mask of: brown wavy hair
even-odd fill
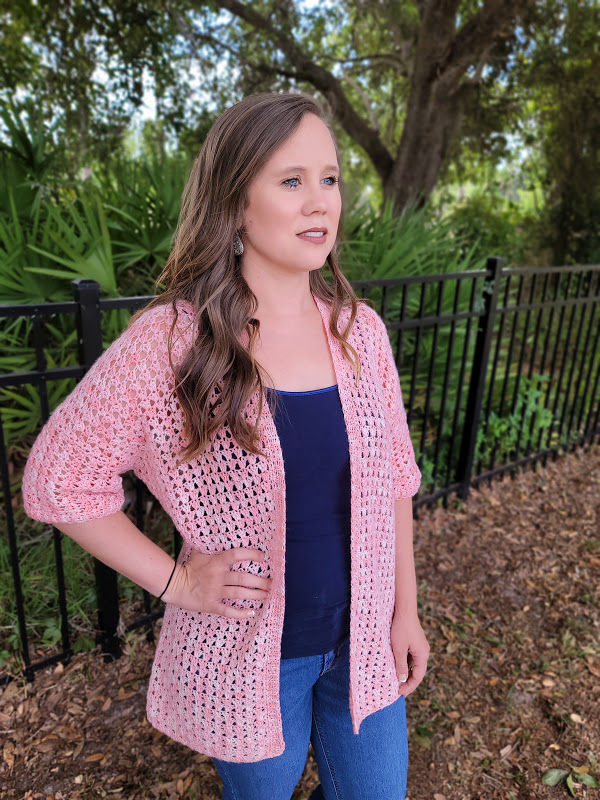
[[[257,448],[258,425],[263,406],[264,385],[253,354],[260,322],[253,317],[259,302],[243,277],[233,245],[234,232],[241,231],[249,184],[274,151],[292,135],[306,113],[313,113],[326,124],[331,134],[340,166],[339,149],[327,113],[313,97],[304,93],[258,93],[247,96],[221,113],[212,126],[192,167],[182,197],[182,203],[172,249],[154,288],[165,287],[163,291],[131,317],[129,324],[151,307],[172,303],[174,318],[168,337],[169,362],[176,378],[175,392],[185,416],[184,435],[188,442],[179,464],[197,457],[207,449],[212,434],[226,423],[238,444],[249,453],[266,455]],[[341,344],[346,358],[353,363],[356,384],[360,377],[360,359],[347,338],[356,317],[359,300],[339,265],[338,244],[343,225],[344,183],[341,175],[342,210],[335,243],[326,260],[333,276],[333,284],[326,281],[320,268],[309,273],[310,290],[331,307],[330,331]],[[196,338],[179,367],[175,368],[172,359],[172,338],[178,315],[177,304],[181,299],[193,304]],[[258,386],[260,402],[255,424],[249,425],[241,413]],[[336,329],[341,308],[350,306],[352,312],[342,333]],[[248,332],[248,350],[238,339],[244,329]],[[213,392],[217,392],[216,402],[209,402]]]

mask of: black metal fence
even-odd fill
[[[352,285],[359,296],[372,298],[391,332],[412,439],[423,478],[420,492],[414,499],[415,514],[421,507],[456,494],[464,498],[472,486],[506,473],[597,440],[600,430],[600,265],[506,269],[502,258],[489,257],[485,270],[356,282]],[[49,418],[48,381],[73,377],[80,378],[102,352],[102,313],[114,309],[136,310],[150,301],[150,296],[100,300],[100,285],[93,280],[74,281],[74,302],[0,307],[0,318],[28,320],[28,344],[35,349],[36,369],[0,375],[0,387],[34,385],[39,393],[42,420]],[[33,662],[30,655],[3,423],[0,412],[0,457],[6,522],[24,674],[32,681],[37,670],[59,661],[68,662],[72,656],[61,545],[62,533],[52,528],[62,649],[53,656]],[[117,573],[94,558],[98,619],[97,642],[106,661],[121,655],[121,632],[144,626],[148,640],[154,639],[153,622],[165,609],[151,610],[152,597],[143,589],[144,612],[125,626],[120,623]],[[54,315],[75,313],[80,366],[48,368],[45,355],[45,323]],[[144,495],[146,488],[135,476],[135,523],[144,531]],[[181,537],[173,526],[173,548],[175,557],[181,545]],[[11,678],[0,675],[0,685]]]

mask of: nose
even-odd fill
[[[304,213],[308,214],[315,211],[326,212],[328,209],[328,204],[326,194],[327,188],[320,183],[316,185],[311,184],[305,195]]]

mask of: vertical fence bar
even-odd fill
[[[528,376],[532,381],[535,371],[535,362],[537,355],[541,334],[542,321],[544,313],[548,286],[548,275],[545,275],[542,287],[539,303],[540,307],[536,316],[535,330],[531,353],[530,366]],[[525,447],[525,452],[529,455],[531,451],[539,409],[536,405],[532,418]],[[541,398],[543,387],[543,383],[536,379],[536,390],[540,392]],[[538,374],[543,377],[543,357]],[[537,470],[538,463],[536,459],[533,462],[533,469]],[[534,272],[534,281],[538,277]]]
[[[523,366],[525,363],[526,354],[529,350],[529,365],[528,372],[530,376],[532,370],[531,363],[532,354],[528,347],[529,328],[532,314],[531,307],[535,300],[535,290],[536,286],[535,275],[529,275],[529,294],[527,303],[529,307],[526,310],[521,337],[521,344],[514,393],[517,400],[521,381],[523,378]],[[515,445],[515,460],[519,460],[521,448],[521,440],[524,433],[525,425],[529,422],[528,418],[528,401],[524,403],[523,410],[518,425],[517,439]],[[527,398],[530,396],[531,384],[526,385],[525,394]]]
[[[595,320],[596,310],[598,306],[594,293],[598,291],[598,281],[594,284],[594,278],[599,275],[590,273],[590,287],[588,295],[592,301],[590,307],[590,317],[585,339],[583,351],[582,364],[576,388],[572,417],[569,421],[569,431],[573,423],[580,436],[579,441],[585,444],[585,437],[582,428],[582,420],[585,409],[589,384],[589,378],[594,362],[596,353],[598,353],[598,341],[600,334],[600,325]],[[594,329],[596,333],[595,342],[590,346]],[[574,418],[578,398],[579,400],[577,419]],[[580,391],[583,382],[584,391]]]
[[[581,436],[577,436],[578,430],[571,441],[573,422],[580,395],[581,382],[586,362],[587,348],[594,310],[591,304],[593,289],[593,274],[590,270],[585,276],[584,283],[585,293],[582,291],[580,296],[584,302],[579,306],[581,310],[573,357],[571,359],[571,369],[568,382],[569,386],[568,398],[573,397],[569,408],[565,407],[563,418],[568,414],[566,431],[567,449],[569,452],[582,443]],[[589,308],[590,312],[590,320],[587,327],[587,335],[583,336],[584,324]],[[576,374],[576,365],[582,341],[581,355],[579,368]]]
[[[443,423],[446,419],[446,407],[448,396],[453,354],[454,350],[454,336],[456,324],[454,317],[457,313],[459,302],[459,292],[460,282],[458,279],[455,285],[454,298],[452,310],[452,319],[450,325],[450,332],[447,342],[442,389],[439,412],[438,433],[435,439],[431,478],[432,482],[432,491],[436,490],[438,472],[442,445],[446,437],[446,430]],[[442,302],[440,313],[443,313],[443,296],[446,286],[444,282],[442,290]],[[452,449],[450,444],[448,451],[447,463],[451,462],[451,453]],[[451,433],[449,438],[451,441]]]
[[[34,672],[31,666],[31,658],[27,632],[25,613],[25,605],[20,570],[17,539],[14,522],[8,461],[5,443],[3,419],[0,414],[0,467],[10,555],[14,590],[14,596],[24,669],[25,678],[30,682],[34,680]],[[6,676],[2,676],[0,686],[4,685]]]
[[[448,452],[448,456],[446,460],[445,480],[446,486],[450,485],[452,478],[452,466],[457,440],[459,449],[463,437],[459,438],[460,406],[468,353],[468,345],[470,317],[465,324],[466,331],[463,341],[462,352],[460,358],[460,367],[458,377],[452,376],[456,387],[455,398]],[[459,312],[462,296],[462,278],[457,278],[454,312]],[[473,288],[476,284],[476,278],[470,282],[471,296],[473,295]],[[456,324],[453,318],[451,331],[454,338],[456,328]],[[444,508],[447,508],[447,496],[443,497]],[[460,333],[455,336],[460,340]]]
[[[465,421],[457,470],[457,479],[460,484],[458,494],[463,499],[467,497],[474,460],[488,362],[502,267],[505,262],[505,258],[495,257],[488,257],[486,267],[492,274],[486,278],[482,291],[484,295],[484,310],[478,321],[477,333],[465,414]]]
[[[554,415],[558,414],[558,404],[561,394],[563,395],[562,404],[560,408],[560,416],[558,420],[557,447],[560,447],[560,440],[563,435],[563,428],[571,390],[573,364],[577,354],[577,338],[572,353],[571,349],[571,340],[575,327],[575,319],[577,311],[577,300],[581,295],[581,290],[583,274],[579,273],[577,277],[577,281],[573,291],[572,303],[569,303],[568,291],[565,303],[565,308],[570,305],[570,313],[560,369],[558,375],[558,384],[554,407]],[[568,440],[565,434],[564,439],[564,453],[569,452]],[[564,395],[563,393],[563,378],[566,378],[565,382]],[[567,376],[567,362],[571,365]]]
[[[504,356],[503,344],[505,326],[508,330],[508,310],[510,306],[512,279],[510,272],[508,272],[505,279],[502,301],[500,309],[496,305],[496,316],[498,320],[496,341],[488,385],[488,399],[482,423],[484,437],[487,433],[490,416],[493,409],[497,383],[500,384],[502,367],[501,360]],[[489,457],[487,468],[490,472],[494,468],[498,446],[497,437],[489,450]],[[506,382],[504,379],[496,407],[498,415],[501,415],[504,403]]]
[[[423,417],[422,444],[421,455],[425,452],[424,448],[427,441],[427,433],[430,426],[435,429],[436,425],[436,421],[431,419],[432,396],[434,393],[435,377],[435,369],[438,353],[438,344],[440,336],[440,322],[443,312],[444,280],[443,278],[437,282],[437,299],[435,315],[436,320],[433,324],[433,339],[431,343],[431,348],[427,376],[426,392]],[[437,428],[438,432],[436,439],[440,439],[440,427],[438,423]]]
[[[28,682],[32,682],[34,678],[34,669],[32,665],[25,613],[25,601],[21,579],[18,549],[12,506],[10,500],[10,480],[7,465],[3,423],[0,418],[0,441],[1,447],[0,458],[2,462],[4,495],[11,562],[18,624],[24,668],[24,674]],[[37,308],[31,318],[32,324],[32,336],[36,358],[36,369],[40,371],[40,401],[43,421],[48,418],[48,397],[43,373],[46,366],[43,350],[43,339],[41,331],[41,317]]]
[[[553,453],[553,459],[555,459],[563,437],[563,432],[565,413],[568,406],[571,388],[570,384],[573,360],[576,356],[576,346],[571,354],[571,339],[574,329],[577,310],[577,299],[580,295],[583,274],[571,272],[569,276],[569,289],[572,276],[577,285],[572,288],[572,298],[567,290],[565,301],[565,315],[569,315],[565,341],[562,350],[562,357],[558,373],[557,391],[554,402],[553,412],[557,425],[556,434],[557,438],[556,447]],[[564,453],[568,452],[568,442],[565,436],[564,441]],[[572,365],[567,377],[567,364]],[[563,378],[566,385],[563,392]],[[560,400],[560,408],[558,405]],[[560,410],[560,418],[558,415]]]
[[[599,426],[600,416],[600,393],[598,390],[600,386],[600,360],[596,372],[596,374],[590,404],[590,411],[586,425],[585,434],[587,438],[588,425],[591,424],[591,438],[592,444],[595,440],[597,435],[600,434]],[[593,423],[592,420],[593,410],[596,396],[597,398],[597,406]]]
[[[589,365],[585,381],[585,392],[582,400],[580,412],[577,422],[578,429],[582,427],[582,440],[584,443],[587,439],[589,425],[594,406],[594,399],[596,395],[598,376],[600,372],[600,360],[598,363],[598,370],[596,374],[596,384],[593,380],[593,370],[595,363],[596,355],[600,350],[600,322],[595,327],[596,332],[591,350]],[[588,389],[591,389],[589,404],[585,422],[583,418],[587,401]],[[592,322],[594,321],[595,313],[597,306],[595,302],[592,311]]]
[[[62,534],[56,527],[52,526],[52,537],[55,565],[55,571],[60,622],[61,640],[62,649],[61,660],[64,664],[69,664],[73,653],[70,640],[68,610],[62,547]],[[34,336],[38,366],[45,370],[46,364],[43,352],[43,345],[42,326],[36,323]],[[40,396],[44,423],[48,420],[49,412],[47,386],[44,378],[40,383]]]
[[[554,338],[554,344],[552,348],[553,326],[555,314],[555,308],[559,308],[559,296],[561,284],[561,275],[554,272],[554,294],[551,300],[548,322],[546,328],[546,335],[540,371],[543,375],[547,358],[551,359],[548,369],[548,378],[546,393],[544,400],[544,408],[549,409],[554,384],[555,364],[558,342],[562,328],[562,315],[564,308],[557,311],[556,316],[558,321],[556,325],[556,334]],[[552,429],[554,422],[554,414],[552,424],[545,428],[540,428],[536,450],[542,450],[542,442],[546,438],[546,447],[551,447]],[[545,466],[547,460],[545,455],[541,460],[541,465]]]
[[[95,644],[100,644],[105,662],[122,656],[121,644],[117,631],[119,616],[118,576],[116,571],[94,557],[94,567],[98,614],[98,631]],[[74,298],[78,305],[76,316],[78,335],[80,363],[89,368],[103,352],[102,337],[102,324],[100,306],[100,286],[97,281],[86,279],[73,280]]]

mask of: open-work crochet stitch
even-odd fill
[[[209,756],[236,762],[251,762],[279,755],[285,750],[279,700],[280,643],[284,617],[286,492],[283,459],[276,428],[265,397],[260,422],[260,447],[268,457],[251,455],[237,444],[226,424],[213,435],[209,449],[197,459],[176,466],[183,442],[183,411],[174,393],[175,379],[168,360],[167,334],[174,316],[170,303],[147,310],[108,347],[65,400],[54,410],[34,443],[25,468],[22,489],[25,511],[31,518],[54,524],[80,522],[118,512],[125,502],[121,474],[132,469],[162,505],[184,539],[178,560],[185,563],[193,547],[212,554],[236,546],[262,549],[266,561],[239,561],[233,568],[273,577],[271,592],[265,601],[228,599],[224,602],[256,608],[256,617],[241,621],[215,613],[191,612],[167,603],[149,681],[146,713],[151,724],[171,738]],[[349,707],[355,735],[368,715],[395,701],[401,694],[389,635],[395,600],[395,498],[413,497],[422,481],[410,439],[398,375],[385,325],[379,314],[362,300],[348,339],[360,356],[362,374],[356,387],[353,367],[329,329],[330,305],[312,293],[323,322],[332,358],[348,437],[351,478],[351,586]],[[172,361],[177,365],[193,342],[192,306],[179,300]],[[244,411],[251,423],[257,417],[259,393],[257,388]],[[337,328],[342,330],[351,310],[343,308]]]

